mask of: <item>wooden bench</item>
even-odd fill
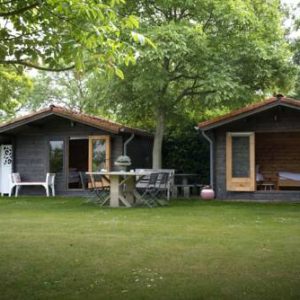
[[[176,184],[178,185],[174,185],[173,190],[173,194],[172,192],[173,197],[177,198],[178,196],[178,190],[181,188],[183,191],[183,197],[185,198],[189,198],[191,194],[191,190],[197,185],[191,184]]]
[[[51,188],[52,192],[52,196],[55,196],[55,189],[54,185],[55,179],[55,173],[47,173],[45,182],[23,182],[21,181],[21,177],[19,173],[12,173],[11,176],[11,186],[9,196],[10,198],[15,187],[15,197],[17,197],[19,193],[20,188],[23,186],[41,186],[45,188],[46,194],[48,198],[50,195],[49,191],[49,187]]]
[[[175,174],[175,177],[180,180],[175,180],[177,181],[177,185],[176,183],[174,184],[172,194],[175,198],[177,198],[179,193],[179,190],[182,190],[184,198],[188,198],[199,189],[201,190],[204,185],[197,183],[196,184],[198,178],[200,178],[200,174],[191,173],[193,174],[186,173],[188,174],[182,173],[178,173],[180,174]],[[190,179],[194,179],[191,184],[190,180],[191,181]]]

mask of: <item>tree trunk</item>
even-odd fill
[[[152,165],[153,169],[161,169],[162,167],[162,148],[163,138],[165,126],[165,115],[163,111],[158,111],[157,114],[157,120],[155,133],[154,137],[154,141],[152,157]]]

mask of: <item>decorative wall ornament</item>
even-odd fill
[[[11,186],[11,181],[10,174],[12,173],[13,157],[13,149],[12,145],[7,144],[9,145],[0,145],[0,189],[1,195],[8,194],[9,194]]]
[[[2,155],[2,159],[3,165],[11,165],[12,163],[12,146],[10,145],[4,145],[3,148]]]

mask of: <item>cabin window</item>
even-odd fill
[[[249,147],[250,147],[249,139],[248,135],[247,137],[239,136],[232,136],[232,177],[239,177],[237,178],[249,177],[250,163]]]
[[[56,140],[58,141],[49,141],[49,146],[50,150],[49,157],[49,171],[53,173],[61,173],[63,172],[63,168],[64,148],[64,141],[60,140]]]

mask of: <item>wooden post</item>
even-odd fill
[[[110,206],[113,207],[119,207],[120,188],[119,185],[119,176],[117,175],[110,175],[110,190],[111,188],[110,195]]]
[[[126,180],[126,200],[131,204],[135,203],[134,202],[134,197],[135,181],[135,176],[128,176],[128,178]]]

